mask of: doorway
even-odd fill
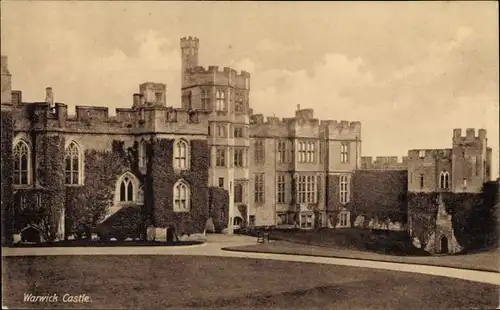
[[[449,249],[448,248],[448,240],[446,236],[442,236],[440,240],[441,249],[441,253],[445,254],[448,253]]]
[[[170,227],[166,229],[166,241],[170,243],[173,243],[175,240],[175,229],[172,227]]]

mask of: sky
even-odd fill
[[[146,81],[167,83],[169,105],[180,106],[180,37],[195,36],[200,40],[199,65],[228,66],[251,73],[250,107],[267,116],[292,117],[297,107],[314,109],[315,117],[322,119],[362,121],[362,156],[405,156],[408,149],[451,148],[453,128],[485,128],[488,132],[488,144],[494,149],[493,178],[498,177],[499,115],[499,60],[498,5],[497,1],[481,2],[186,2],[131,1],[53,2],[1,1],[1,55],[8,55],[14,90],[23,90],[23,101],[40,101],[45,99],[45,87],[53,87],[56,102],[65,102],[72,112],[75,105],[107,106],[111,109],[132,106],[132,94],[138,91],[139,84]]]

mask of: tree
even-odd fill
[[[112,194],[107,187],[105,188],[93,185],[97,183],[90,183],[80,190],[75,200],[75,205],[67,206],[71,209],[71,213],[69,216],[72,220],[72,229],[79,238],[84,234],[89,238],[91,235],[92,228],[96,227],[105,217],[108,212],[112,202]]]

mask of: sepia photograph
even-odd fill
[[[500,304],[499,2],[493,1],[48,1],[1,0],[1,171],[2,309],[340,309],[498,309]]]

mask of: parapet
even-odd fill
[[[314,113],[313,109],[296,109],[295,117],[289,118],[284,118],[280,119],[274,116],[265,118],[263,114],[254,114],[250,115],[250,123],[255,130],[256,131],[263,132],[269,129],[275,129],[282,133],[287,132],[291,136],[301,135],[312,136],[322,136],[328,139],[343,138],[347,140],[353,140],[360,139],[361,131],[361,122],[357,121],[349,122],[350,121],[320,120],[313,117]]]
[[[189,36],[190,37],[182,37],[180,40],[180,44],[181,48],[187,48],[191,47],[198,48],[199,46],[199,40],[197,37],[193,37]]]
[[[248,72],[244,71],[239,72],[233,68],[227,67],[220,68],[219,66],[212,66],[214,65],[206,67],[201,66],[197,66],[190,68],[186,69],[186,74],[188,78],[188,82],[186,86],[195,85],[227,85],[243,89],[249,89],[249,83],[250,75]]]
[[[407,169],[407,164],[408,158],[405,156],[401,157],[395,156],[377,156],[375,160],[371,157],[361,156],[361,169],[365,169],[388,170],[403,170]]]
[[[407,160],[425,160],[446,159],[451,159],[452,151],[452,149],[448,148],[444,149],[412,149],[408,151],[408,155]]]
[[[487,136],[487,133],[485,129],[479,129],[476,137],[476,130],[473,128],[467,128],[465,131],[465,136],[462,136],[462,129],[460,128],[455,128],[457,129],[453,129],[453,144],[471,143],[473,142],[482,141],[486,140]]]
[[[104,122],[108,121],[109,115],[109,110],[107,107],[85,106],[77,106],[75,107],[76,115],[76,119],[80,121],[81,120],[92,118],[90,119],[94,120]]]
[[[357,121],[351,121],[351,122],[344,120],[339,121],[335,120],[322,120],[320,124],[321,130],[327,135],[342,135],[347,133],[355,135],[359,137],[361,134],[361,122]]]

